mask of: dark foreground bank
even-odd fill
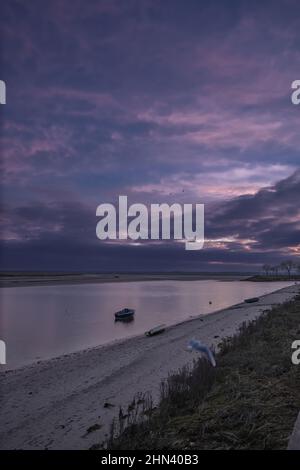
[[[109,440],[105,445],[110,449],[287,449],[289,438],[300,407],[300,366],[294,365],[291,360],[292,351],[291,346],[293,341],[300,339],[300,295],[293,300],[267,311],[256,320],[242,326],[239,334],[220,343],[220,351],[217,356],[217,366],[214,370],[205,360],[198,360],[191,369],[186,368],[171,376],[161,385],[161,400],[158,408],[153,408],[151,396],[140,396],[135,398],[128,410],[120,410],[118,422],[113,423]]]

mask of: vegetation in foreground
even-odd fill
[[[300,366],[293,365],[291,361],[291,344],[296,339],[300,339],[300,296],[298,295],[294,300],[267,311],[255,321],[241,327],[239,334],[220,343],[220,351],[217,355],[217,366],[215,370],[204,360],[199,358],[191,369],[185,368],[170,377],[161,385],[161,397],[159,406],[155,409],[150,396],[136,397],[131,406],[125,411],[120,409],[119,422],[113,423],[110,436],[106,445],[110,449],[286,449],[289,437],[300,408]]]

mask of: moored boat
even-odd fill
[[[125,308],[115,313],[115,320],[126,320],[132,318],[133,318],[134,314],[135,314],[135,310],[133,309]]]
[[[259,300],[259,298],[257,297],[252,297],[254,298],[249,298],[244,300],[245,303],[251,303],[258,302]]]
[[[145,335],[148,336],[153,336],[161,333],[165,331],[166,327],[165,324],[161,324],[145,332]]]

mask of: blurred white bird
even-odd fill
[[[216,362],[212,352],[207,346],[201,343],[201,341],[193,339],[188,343],[188,348],[190,351],[195,350],[201,353],[206,356],[206,357],[212,365],[214,367],[216,367]]]

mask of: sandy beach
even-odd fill
[[[252,304],[239,304],[218,312],[194,318],[169,328],[164,334],[151,338],[141,336],[45,361],[13,371],[0,373],[1,398],[0,421],[0,449],[87,449],[103,440],[113,418],[118,415],[119,407],[126,408],[136,394],[150,391],[156,398],[161,380],[196,357],[196,353],[189,353],[186,349],[187,341],[193,337],[201,340],[207,344],[217,346],[221,338],[234,334],[242,323],[253,319],[272,306],[293,298],[300,289],[300,285],[293,285],[261,297],[259,302]],[[115,406],[104,408],[106,401]],[[95,430],[91,432],[86,431],[93,426]]]

